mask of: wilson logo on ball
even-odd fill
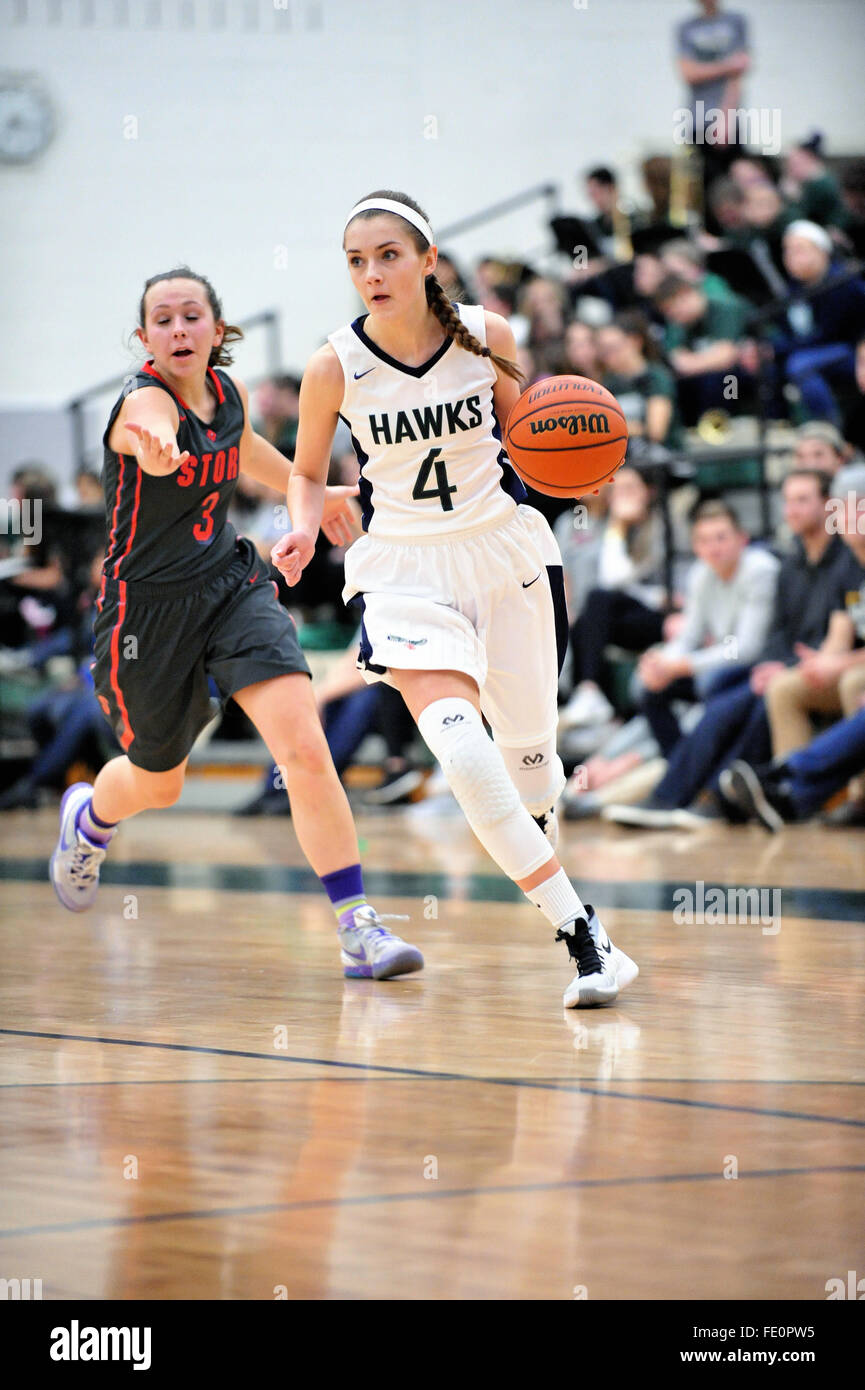
[[[628,428],[623,410],[613,395],[600,383],[573,375],[547,378],[523,392],[509,414],[505,436],[507,456],[522,479],[533,489],[555,497],[574,498],[589,492],[596,492],[611,479],[624,460],[628,443]]]
[[[530,429],[532,434],[536,434],[553,431],[560,428],[573,435],[587,430],[590,434],[610,434],[608,419],[599,413],[587,415],[583,414],[550,418],[540,421],[530,420]]]

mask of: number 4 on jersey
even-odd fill
[[[445,460],[438,457],[441,452],[440,447],[434,447],[421,463],[412,494],[414,500],[418,500],[439,497],[444,511],[454,510],[451,494],[457,492],[457,487],[448,483]],[[435,469],[436,487],[426,486],[433,468]]]

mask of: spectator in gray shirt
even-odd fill
[[[752,664],[764,647],[773,612],[779,562],[769,551],[750,544],[731,505],[722,501],[708,501],[698,506],[693,519],[692,543],[697,562],[690,576],[689,590],[678,633],[671,640],[644,653],[637,670],[643,692],[640,704],[664,755],[668,757],[680,737],[680,727],[672,706],[674,701],[700,702],[712,688],[714,675],[733,663]]]
[[[738,130],[727,114],[740,108],[742,97],[742,77],[750,66],[747,19],[741,13],[721,10],[718,0],[700,0],[701,16],[681,23],[676,32],[677,67],[690,90],[690,137],[685,143],[695,143],[701,151],[703,195],[707,231],[718,235],[722,230],[709,203],[709,191],[714,181],[724,175],[739,151]]]
[[[677,32],[678,69],[690,88],[692,115],[697,119],[699,101],[704,117],[711,110],[737,109],[741,95],[741,77],[749,68],[747,19],[741,13],[721,10],[717,0],[699,0],[703,15],[680,23]]]

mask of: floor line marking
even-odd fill
[[[403,1068],[380,1064],[352,1062],[235,1050],[195,1045],[132,1039],[122,1039],[0,1028],[0,1035],[4,1035],[99,1043],[104,1045],[125,1046],[184,1052],[337,1068],[355,1071],[379,1072],[408,1079],[428,1079],[490,1085],[515,1086],[597,1096],[601,1098],[643,1101],[725,1112],[749,1114],[802,1121],[865,1128],[865,1120],[781,1110],[776,1108],[744,1106],[683,1098],[646,1095],[631,1095],[607,1089],[595,1089],[601,1084],[596,1080],[570,1080],[552,1083],[542,1081],[480,1076],[448,1072],[430,1072],[414,1068]]]
[[[63,1234],[79,1231],[219,1218],[266,1215],[282,1212],[430,1200],[456,1200],[468,1197],[507,1195],[587,1189],[602,1189],[648,1185],[672,1185],[685,1182],[727,1181],[721,1170],[710,1172],[634,1176],[618,1178],[578,1179],[539,1183],[447,1189],[428,1188],[404,1193],[369,1194],[352,1197],[331,1197],[237,1207],[225,1207],[145,1214],[140,1216],[94,1218],[77,1222],[57,1223],[0,1230],[0,1239],[38,1235]],[[865,1164],[740,1171],[737,1180],[760,1179],[847,1173],[852,1174],[865,1173]]]

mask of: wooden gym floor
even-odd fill
[[[44,875],[57,824],[49,811],[2,817],[0,947],[0,1277],[42,1279],[44,1299],[565,1299],[826,1299],[826,1281],[865,1271],[865,841],[860,833],[796,827],[773,839],[757,827],[651,834],[589,824],[563,827],[562,859],[615,938],[641,964],[641,977],[611,1009],[564,1012],[560,998],[569,975],[564,946],[481,852],[459,817],[399,812],[359,818],[369,893],[381,910],[411,914],[400,930],[426,952],[424,973],[384,984],[342,978],[330,912],[297,848],[290,822],[159,812],[139,817],[115,839],[95,910],[77,917],[59,908]],[[698,895],[700,883],[781,890],[778,931],[757,922],[681,922],[682,889]]]

